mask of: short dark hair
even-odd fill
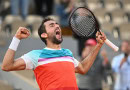
[[[51,18],[49,17],[45,17],[47,18],[44,18],[41,24],[38,29],[38,34],[41,40],[46,44],[47,44],[46,39],[41,37],[42,32],[43,33],[46,33],[46,29],[44,25],[45,22],[52,20],[55,21]]]

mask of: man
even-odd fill
[[[59,3],[56,4],[56,11],[55,11],[57,15],[58,15],[60,19],[59,18],[60,22],[60,25],[63,27],[68,27],[68,21],[67,23],[68,19],[68,18],[71,12],[74,7],[74,0],[59,0]]]
[[[74,58],[71,51],[70,50],[61,48],[61,42],[63,41],[61,33],[61,29],[59,25],[52,19],[48,18],[45,18],[42,23],[38,30],[38,33],[41,39],[46,45],[46,46],[44,49],[40,50],[33,50],[19,58],[15,60],[14,61],[15,52],[20,41],[21,40],[26,38],[30,35],[28,30],[26,28],[22,27],[19,28],[14,37],[7,51],[3,60],[2,69],[5,71],[23,70],[28,69],[33,69],[38,84],[40,88],[40,90],[78,90],[78,88],[76,82],[75,73],[79,73],[83,74],[87,72],[93,63],[95,59],[98,52],[102,46],[106,38],[104,34],[105,33],[102,33],[102,37],[99,33],[99,32],[96,34],[98,43],[97,44],[93,51],[92,51],[88,57],[87,57],[80,63]]]
[[[122,54],[119,55],[114,57],[112,63],[112,68],[115,73],[116,77],[115,80],[116,78],[114,89],[117,90],[130,90],[130,41],[126,40],[125,39],[122,43],[121,48]]]
[[[101,56],[98,52],[98,54],[95,61],[92,66],[89,70],[85,75],[82,75],[78,74],[78,82],[79,90],[102,90],[102,81],[104,77],[105,73],[106,66],[107,68],[109,64],[108,63],[108,59],[105,51],[101,51],[103,52],[101,53],[103,56],[102,58]],[[96,40],[92,38],[91,38],[87,40],[86,40],[84,49],[83,50],[82,55],[82,59],[83,59],[87,56],[88,56],[90,52],[94,49],[97,44]]]
[[[29,11],[27,10],[29,10],[30,0],[10,0],[11,10],[11,14],[14,16],[19,16],[20,15],[21,16],[24,21],[28,15]],[[20,13],[20,14],[19,15],[19,13]]]

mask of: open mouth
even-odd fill
[[[61,35],[60,29],[58,27],[55,29],[56,35]]]
[[[58,27],[55,32],[56,36],[57,39],[61,39],[61,33]]]
[[[60,31],[56,31],[56,35],[60,35]]]

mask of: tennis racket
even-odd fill
[[[91,12],[88,8],[84,7],[79,7],[75,9],[71,12],[69,19],[69,26],[71,27],[73,32],[77,35],[84,38],[84,37],[86,38],[90,37],[94,35],[96,35],[96,33],[98,30],[101,34],[100,29],[100,27],[98,22],[96,18],[92,12],[92,10]],[[106,38],[105,43],[115,51],[117,51],[120,49],[110,41],[107,39]]]

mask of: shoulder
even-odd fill
[[[37,66],[39,57],[42,52],[42,50],[33,50],[27,53],[20,57],[25,61],[26,65],[26,69],[31,69],[36,67]]]
[[[23,59],[27,59],[33,61],[37,61],[40,56],[42,52],[42,50],[33,50],[27,53],[22,56]]]
[[[33,50],[25,54],[26,56],[33,57],[39,57],[42,52],[42,50]]]
[[[120,54],[118,55],[113,58],[113,60],[118,59],[122,59],[124,55],[122,54]]]
[[[121,61],[124,56],[123,54],[120,54],[118,55],[114,57],[113,56],[112,63],[115,63],[116,65],[116,63]]]
[[[73,52],[72,54],[71,50],[62,48],[62,50],[65,54],[70,56],[73,57]]]
[[[27,53],[34,54],[38,54],[42,53],[42,50],[33,50]]]
[[[62,48],[62,50],[72,51],[70,49]]]
[[[63,48],[61,49],[64,51],[68,51],[66,52],[72,53],[71,50]]]

